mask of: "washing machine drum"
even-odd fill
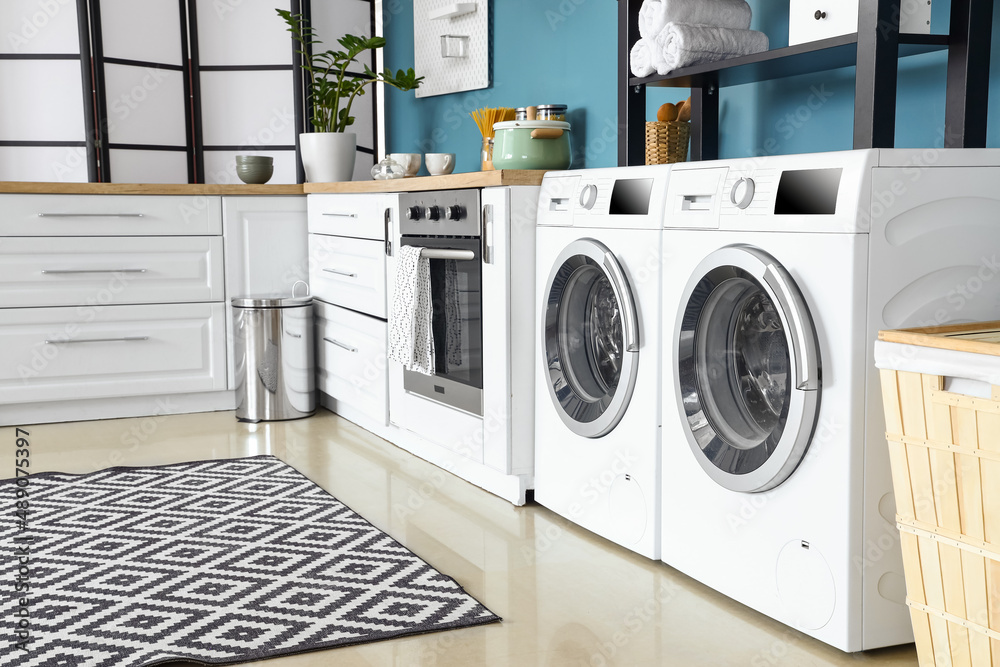
[[[731,490],[753,492],[772,489],[789,477],[804,457],[814,430],[819,404],[819,361],[815,330],[803,298],[787,272],[770,255],[749,246],[731,246],[715,252],[700,264],[685,292],[675,352],[680,405],[689,443],[702,468],[719,484]]]
[[[563,250],[555,261],[546,287],[541,342],[544,351],[549,393],[558,414],[571,431],[585,437],[598,438],[613,430],[627,410],[636,379],[639,344],[637,318],[632,291],[619,262],[608,248],[596,240],[582,239],[572,243]]]

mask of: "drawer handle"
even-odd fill
[[[38,213],[36,217],[45,218],[83,217],[90,218],[105,218],[109,217],[126,218],[139,218],[144,217],[144,214],[138,213],[52,213]]]
[[[298,334],[285,330],[284,333],[291,338],[300,339],[302,338],[302,334]]]
[[[323,340],[330,343],[342,348],[350,352],[355,353],[359,350],[355,347],[353,347],[339,341],[329,338],[324,337]]]
[[[327,212],[322,213],[323,216],[334,217],[356,218],[358,217],[356,213],[349,213]]]
[[[827,13],[820,10],[817,10],[814,15],[814,17],[817,21],[821,20],[826,19],[827,15]]]
[[[41,271],[42,274],[87,274],[110,273],[146,273],[147,269],[141,268],[143,269],[89,269],[85,270],[63,269],[50,269]]]
[[[44,344],[50,344],[54,345],[59,344],[73,344],[88,343],[111,342],[124,342],[145,341],[149,340],[149,336],[129,336],[131,337],[109,338],[86,339],[50,340],[45,340]]]
[[[342,270],[326,268],[322,271],[334,274],[348,277],[352,278],[356,278],[357,274]]]

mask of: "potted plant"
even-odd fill
[[[399,70],[394,74],[388,69],[376,74],[367,64],[363,64],[363,75],[348,73],[348,67],[357,62],[358,56],[368,51],[384,47],[387,41],[382,37],[360,37],[348,34],[337,40],[343,50],[328,50],[311,56],[308,51],[321,43],[303,16],[286,10],[275,9],[287,25],[298,47],[296,52],[302,56],[302,67],[308,74],[308,100],[311,105],[313,131],[300,134],[300,154],[308,182],[331,182],[352,180],[356,155],[356,134],[346,131],[355,121],[350,112],[356,98],[365,94],[365,88],[376,83],[384,83],[405,91],[416,89],[424,77],[417,77],[413,69]]]

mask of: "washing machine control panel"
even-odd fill
[[[782,172],[778,169],[744,168],[731,168],[729,172],[722,190],[723,198],[720,212],[723,216],[728,215],[772,215],[776,189]]]
[[[730,200],[733,205],[742,210],[744,210],[750,206],[753,201],[755,193],[755,183],[753,179],[749,177],[741,177],[733,187],[730,194]]]

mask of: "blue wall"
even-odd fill
[[[484,106],[520,106],[543,103],[566,103],[575,113],[571,120],[577,156],[573,167],[600,167],[617,165],[617,2],[606,0],[493,0],[494,50],[492,87],[484,90],[421,99],[391,89],[387,96],[387,133],[390,152],[456,152],[458,172],[478,170],[480,135],[468,112]],[[853,136],[854,68],[723,89],[720,104],[720,151],[722,158],[851,149]],[[897,110],[897,147],[942,147],[947,56],[942,51],[901,60]],[[413,65],[413,3],[407,0],[385,1],[386,62],[392,69]],[[748,0],[754,10],[753,28],[766,32],[774,49],[787,45],[788,2],[769,0]],[[653,118],[658,105],[687,98],[688,90],[650,88],[646,117]],[[949,0],[934,0],[932,30],[937,33],[948,32]],[[1000,8],[995,13],[991,70],[994,81],[1000,80]],[[993,85],[990,93],[991,119],[998,117],[1000,86]],[[1000,147],[1000,123],[990,122],[989,146]]]

